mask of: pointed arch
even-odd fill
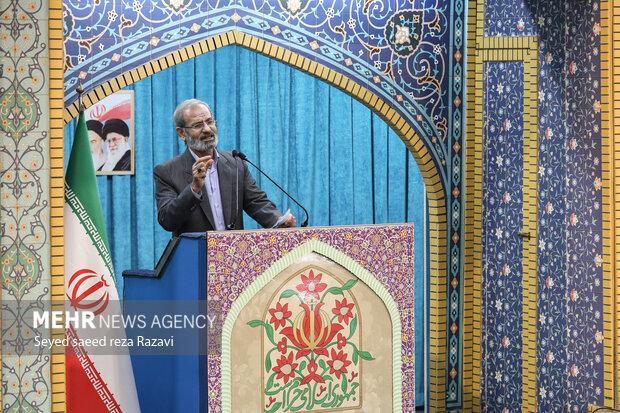
[[[429,260],[428,323],[428,406],[432,411],[445,409],[446,395],[447,307],[447,287],[446,276],[448,268],[447,192],[442,183],[441,174],[442,166],[436,163],[426,145],[426,140],[421,139],[412,126],[391,107],[390,103],[385,101],[352,79],[327,67],[280,46],[246,33],[234,29],[201,41],[134,69],[104,83],[84,96],[82,101],[87,109],[109,95],[136,82],[175,65],[225,46],[236,45],[266,56],[315,77],[355,98],[384,120],[389,127],[398,135],[414,158],[423,178],[428,205],[428,227],[427,236]],[[64,119],[65,125],[79,114],[78,101],[65,108]],[[64,147],[64,141],[56,141],[54,146]],[[61,186],[51,188],[51,192],[62,190]],[[459,197],[458,191],[452,196]]]

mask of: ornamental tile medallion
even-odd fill
[[[307,8],[310,3],[310,0],[279,0],[280,6],[281,4],[282,9],[289,13],[292,18],[299,14],[303,12]]]
[[[424,10],[404,10],[393,15],[389,21],[385,28],[385,37],[391,49],[398,55],[402,57],[406,57],[412,54],[416,51],[422,40],[422,31],[424,20]]]
[[[295,274],[284,283],[270,301],[262,320],[253,320],[248,323],[253,327],[262,327],[261,347],[263,351],[262,365],[263,401],[264,412],[309,411],[331,411],[335,408],[360,408],[362,395],[361,378],[362,360],[373,360],[370,353],[362,349],[361,336],[362,322],[358,304],[352,291],[359,280],[353,279],[343,283],[339,278],[316,266],[311,266]]]

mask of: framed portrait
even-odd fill
[[[120,91],[106,97],[94,105],[85,110],[85,116],[94,167],[97,175],[133,175],[135,170],[135,152],[134,117],[134,90]]]

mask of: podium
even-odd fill
[[[210,323],[205,332],[206,351],[184,355],[131,355],[142,411],[197,412],[216,411],[242,413],[298,411],[389,412],[415,410],[414,285],[414,232],[411,224],[212,232],[200,236],[181,236],[175,248],[169,248],[160,274],[125,275],[124,301],[153,300],[206,301],[206,310]]]
[[[159,269],[155,271],[124,271],[124,300],[125,314],[145,312],[152,313],[152,307],[164,302],[166,307],[170,307],[169,303],[177,301],[192,303],[206,301],[206,234],[190,234],[171,240],[158,265]],[[135,354],[131,352],[132,365],[142,412],[206,412],[207,362],[205,354],[178,354],[171,350],[170,354]],[[129,311],[128,306],[135,308]],[[140,305],[143,300],[146,304]]]

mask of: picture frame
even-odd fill
[[[85,110],[85,117],[96,175],[135,175],[135,124],[134,120],[135,114],[135,98],[133,90],[115,92]]]

